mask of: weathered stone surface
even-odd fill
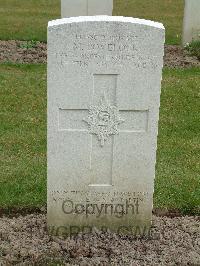
[[[80,16],[84,16],[103,15],[112,15],[113,5],[113,0],[61,0],[61,14],[62,18]]]
[[[126,226],[126,231],[136,227],[150,226],[153,200],[153,195],[160,97],[160,89],[164,49],[164,29],[162,24],[138,19],[120,17],[98,16],[96,17],[82,17],[65,19],[49,22],[48,31],[48,225],[70,233],[70,226],[77,226],[80,230],[84,230],[83,226],[109,227],[111,230],[120,231],[122,226]]]
[[[200,40],[200,1],[198,0],[185,0],[184,20],[183,25],[183,44],[189,43],[193,40]]]

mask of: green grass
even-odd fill
[[[0,68],[0,104],[1,108],[0,119],[0,163],[0,206],[11,206],[15,205],[28,206],[36,206],[46,203],[46,112],[46,79],[45,66],[24,65],[18,66],[10,66],[2,65]]]
[[[46,29],[48,21],[56,18],[60,18],[60,0],[0,0],[0,39],[5,40],[11,39],[26,40],[33,40],[46,41]],[[179,44],[181,40],[183,13],[184,0],[114,0],[114,8],[113,15],[119,15],[143,18],[163,22],[166,28],[166,42],[170,44]]]
[[[1,160],[0,171],[1,175],[0,180],[0,206],[4,207],[19,206],[29,207],[32,206],[41,206],[46,204],[46,65],[23,65],[19,66],[7,65],[0,65],[0,101],[1,110],[0,139],[1,147],[0,154]],[[177,208],[183,212],[192,214],[198,212],[197,207],[200,203],[200,139],[199,135],[200,129],[199,117],[200,83],[200,69],[190,69],[188,70],[165,70],[163,76],[158,146],[157,166],[155,190],[155,207],[172,209]]]
[[[200,127],[200,115],[199,111],[200,93],[200,69],[190,69],[188,70],[166,70],[164,73],[162,88],[159,131],[157,161],[157,167],[155,193],[155,207],[162,207],[179,209],[185,213],[197,213],[200,206]]]
[[[60,0],[0,0],[0,40],[8,40],[12,39],[21,40],[31,40],[46,41],[46,33],[47,25],[48,21],[53,19],[60,18]]]
[[[191,56],[196,56],[200,61],[200,40],[195,40],[197,41],[193,41],[190,43],[186,44],[185,48]]]

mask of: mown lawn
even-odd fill
[[[179,70],[165,70],[163,78],[161,100],[159,131],[157,159],[157,166],[155,192],[154,202],[156,207],[160,207],[175,208],[179,209],[183,212],[192,214],[197,212],[198,207],[200,215],[200,121],[200,111],[199,107],[200,97],[200,68],[197,69]]]
[[[60,0],[0,0],[0,39],[3,40],[13,39],[24,40],[33,40],[46,41],[46,32],[47,22],[53,19],[60,18]],[[184,0],[114,0],[114,8],[113,15],[129,16],[143,18],[163,22],[166,28],[166,42],[170,44],[179,44],[181,40],[183,14]]]
[[[46,30],[48,21],[53,19],[60,18],[60,0],[0,0],[0,40],[33,40],[46,41]]]
[[[0,65],[0,104],[1,108],[0,115],[0,167],[0,206],[11,206],[16,205],[27,206],[36,206],[46,203],[46,76],[45,65],[36,66],[32,65],[24,66],[4,66]]]
[[[22,206],[26,207],[35,206],[41,206],[46,204],[46,65],[23,65],[19,66],[9,65],[0,65],[0,104],[1,108],[0,117],[0,157],[1,161],[0,168],[0,207]],[[200,203],[200,133],[199,113],[200,89],[200,69],[178,70],[169,70],[165,69],[163,77],[159,131],[157,165],[155,192],[155,207],[172,209],[177,208],[183,212],[192,214],[198,212],[197,207]]]

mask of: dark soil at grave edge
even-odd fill
[[[0,63],[4,62],[21,63],[46,63],[47,59],[47,48],[45,43],[38,42],[36,43],[29,43],[29,49],[26,41],[17,41],[13,40],[7,41],[0,41]],[[200,61],[194,56],[189,56],[185,50],[181,46],[173,45],[166,45],[165,47],[164,66],[172,68],[186,68],[194,66],[200,67]]]
[[[29,214],[29,215],[10,218],[6,217],[0,218],[0,265],[72,265],[79,265],[83,266],[92,265],[94,266],[99,265],[123,265],[141,266],[145,265],[152,266],[167,266],[178,265],[183,266],[190,265],[196,266],[200,265],[200,217],[190,216],[172,218],[166,217],[153,217],[153,223],[150,238],[146,239],[135,238],[132,236],[124,236],[116,234],[110,232],[104,233],[96,229],[93,233],[69,238],[60,238],[47,235],[46,214]]]

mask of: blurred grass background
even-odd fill
[[[46,41],[46,34],[47,22],[53,19],[60,18],[61,11],[60,10],[60,0],[0,0],[0,40],[7,40],[13,39],[22,40],[33,40]],[[122,16],[138,17],[152,20],[162,22],[166,28],[166,44],[180,44],[181,40],[184,0],[114,0],[114,6],[113,15]]]

